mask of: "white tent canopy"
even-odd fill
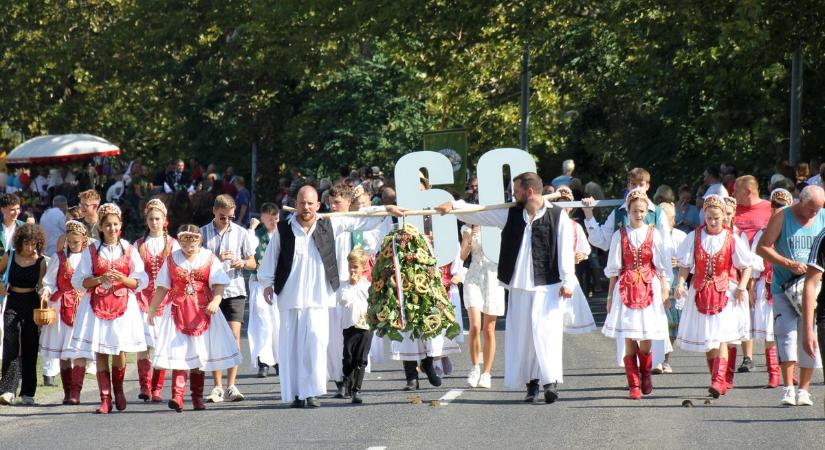
[[[49,135],[33,138],[18,146],[8,154],[6,161],[7,165],[37,165],[58,164],[91,158],[97,156],[115,156],[120,154],[120,149],[110,142],[100,137],[88,134],[65,134],[63,135]]]

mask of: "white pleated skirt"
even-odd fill
[[[460,353],[460,347],[454,340],[448,339],[442,334],[429,340],[425,340],[413,339],[409,332],[402,332],[403,342],[391,341],[391,356],[393,360],[410,361],[416,361],[421,360],[427,357],[437,357],[455,353]]]
[[[767,298],[767,291],[764,279],[760,278],[756,285],[756,298],[753,310],[751,316],[751,335],[752,339],[757,339],[771,342],[775,341],[774,328],[773,305],[768,303]]]
[[[57,316],[54,324],[40,328],[40,354],[43,359],[69,359],[69,346],[73,331],[73,327],[66,324],[61,320],[60,313],[62,298],[51,305],[57,312]]]
[[[721,343],[736,343],[749,339],[749,309],[747,299],[738,306],[733,298],[736,287],[736,283],[731,282],[727,292],[728,302],[723,310],[713,315],[706,315],[699,312],[695,303],[696,293],[694,287],[690,287],[681,317],[676,340],[677,346],[684,350],[694,352],[706,352],[718,348]],[[747,321],[742,317],[748,317]],[[747,322],[747,329],[744,328]]]
[[[158,333],[152,366],[166,369],[179,370],[200,369],[204,371],[214,371],[227,369],[241,364],[242,357],[233,335],[223,315],[220,311],[211,316],[209,326],[203,334],[196,336],[187,335],[178,331],[171,313],[171,305],[168,305],[162,317],[156,319]]]
[[[146,343],[147,347],[151,348],[155,347],[156,338],[157,334],[157,321],[154,327],[148,324],[147,318],[148,314],[145,312],[141,312],[144,328],[144,336]],[[164,309],[164,310],[169,308],[168,304]]]
[[[463,284],[464,302],[467,308],[474,307],[479,308],[483,314],[501,316],[505,315],[505,291],[497,278],[497,264],[484,264],[478,265],[472,264],[468,271]]]
[[[106,320],[98,318],[94,313],[90,301],[90,296],[87,292],[80,302],[67,356],[72,359],[79,358],[93,359],[96,353],[112,355],[117,355],[122,352],[133,353],[147,350],[144,328],[144,321],[134,294],[129,292],[127,302],[127,308],[123,315],[113,320]]]
[[[619,293],[619,283],[617,282],[614,287],[610,313],[606,317],[602,331],[605,336],[616,339],[653,340],[664,340],[669,338],[667,318],[661,296],[661,285],[658,278],[654,277],[652,281],[653,300],[650,305],[642,309],[633,309],[625,306]]]
[[[587,299],[578,282],[576,282],[573,289],[573,296],[569,299],[560,301],[565,306],[564,321],[564,333],[569,334],[585,334],[593,331],[597,328]]]

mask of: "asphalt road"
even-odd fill
[[[761,345],[756,349],[757,372],[736,375],[737,387],[721,399],[705,404],[709,375],[702,355],[677,351],[672,358],[675,374],[654,376],[655,392],[641,401],[626,400],[624,371],[614,366],[614,343],[597,332],[582,336],[567,336],[565,342],[565,378],[560,401],[552,405],[522,403],[523,393],[502,389],[503,354],[497,353],[492,390],[468,389],[464,383],[468,362],[467,354],[453,356],[456,371],[436,390],[422,380],[422,389],[414,394],[400,391],[405,379],[397,361],[377,365],[365,381],[364,405],[352,405],[348,401],[325,398],[320,409],[292,410],[279,401],[277,377],[258,379],[252,371],[244,368],[238,385],[248,398],[243,402],[208,405],[207,411],[175,413],[162,404],[145,404],[138,401],[134,367],[127,378],[128,410],[104,416],[92,414],[98,402],[95,381],[87,378],[81,406],[61,406],[59,397],[39,398],[36,407],[0,407],[0,448],[192,448],[196,447],[250,449],[267,448],[325,448],[366,449],[372,447],[420,449],[425,448],[688,448],[779,448],[818,448],[825,443],[822,373],[815,374],[814,407],[779,407],[780,389],[762,389],[767,379]],[[458,397],[443,406],[431,406],[431,402],[450,393]],[[409,396],[420,396],[421,404],[412,404]],[[503,349],[503,332],[498,331],[499,349]],[[691,408],[681,406],[687,398],[695,405]],[[603,306],[595,301],[596,311]],[[208,379],[206,393],[212,388]]]

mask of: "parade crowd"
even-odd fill
[[[334,398],[362,404],[365,376],[372,364],[390,358],[401,362],[407,391],[420,389],[419,373],[434,387],[459,364],[467,368],[466,383],[473,388],[492,388],[497,318],[506,316],[503,387],[526,390],[524,401],[554,403],[561,393],[564,336],[597,330],[587,299],[595,292],[606,292],[608,311],[601,332],[616,343],[616,364],[624,368],[630,400],[640,400],[654,391],[652,374],[679,371],[670,361],[674,351],[705,353],[708,370],[708,395],[718,398],[734,387],[735,373],[755,370],[753,342],[764,341],[768,388],[783,387],[777,401],[785,406],[814,404],[809,388],[815,368],[821,368],[821,339],[825,339],[825,297],[820,288],[825,262],[824,164],[781,165],[769,180],[739,173],[731,164],[706,167],[702,186],[651,187],[651,173],[640,167],[627,172],[623,205],[608,212],[591,206],[604,196],[598,183],[576,179],[574,161],[564,161],[561,174],[548,182],[532,171],[518,175],[504,189],[517,206],[459,214],[460,250],[452,262],[440,268],[440,276],[461,327],[467,314],[467,335],[395,340],[373,334],[367,312],[371,284],[389,282],[373,278],[372,263],[406,210],[396,205],[393,181],[376,166],[343,173],[336,179],[311,177],[295,170],[279,179],[272,198],[255,208],[244,177],[195,162],[172,161],[154,177],[140,160],[116,169],[105,158],[79,171],[20,169],[0,176],[3,229],[0,235],[3,323],[0,405],[35,405],[39,358],[46,385],[59,375],[66,405],[79,405],[86,372],[95,373],[100,399],[97,414],[127,409],[124,385],[128,353],[135,353],[140,401],[163,403],[167,378],[172,391],[165,404],[177,412],[184,411],[187,384],[193,410],[206,409],[206,403],[245,400],[235,381],[243,358],[241,335],[245,320],[251,365],[260,377],[279,376],[281,400],[296,408],[319,408],[329,381],[335,382]],[[478,202],[478,179],[469,177],[466,192],[454,192],[454,201],[434,206],[437,214],[449,214]],[[502,244],[497,264],[481,251],[481,226],[500,228]],[[34,321],[44,307],[54,308],[55,316],[45,325]],[[583,208],[559,208],[553,201],[582,200]],[[431,188],[425,173],[418,173],[421,190]],[[320,213],[387,212],[386,216]],[[401,289],[414,291],[420,283],[408,279]],[[430,237],[431,221],[427,216],[421,233]],[[204,393],[207,373],[212,377],[212,391]],[[470,356],[457,361],[463,343]]]

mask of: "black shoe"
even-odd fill
[[[539,392],[539,387],[538,380],[531,380],[527,385],[527,393],[524,399],[524,402],[530,403],[534,402]]]
[[[364,402],[363,401],[358,391],[353,391],[352,396],[352,400],[350,401],[354,404],[361,404]]]
[[[418,375],[417,368],[417,363],[414,361],[403,361],[403,365],[405,373],[406,381],[406,385],[403,390],[406,391],[413,391],[419,389]]]
[[[44,375],[43,378],[43,385],[46,386],[57,386],[54,376],[48,376]]]
[[[558,398],[557,383],[548,383],[543,386],[544,392],[545,403],[548,404],[554,403]]]
[[[743,359],[741,364],[737,370],[740,373],[745,373],[749,372],[754,369],[754,365],[752,359],[752,358],[745,356]]]
[[[427,357],[421,361],[421,366],[428,378],[430,384],[435,387],[439,387],[442,383],[442,379],[438,375],[435,370],[432,357]]]
[[[306,406],[309,408],[319,408],[321,405],[320,401],[315,397],[307,397],[306,402]]]
[[[419,380],[417,379],[413,379],[411,380],[407,380],[405,387],[402,389],[405,391],[414,391],[419,389]]]
[[[274,376],[279,376],[279,364],[276,363],[273,367],[274,369]]]
[[[363,401],[359,394],[361,390],[362,385],[365,373],[365,367],[357,367],[350,375],[347,379],[347,383],[351,388],[352,404],[362,404]]]
[[[338,381],[335,382],[337,390],[335,396],[334,394],[334,398],[339,399],[343,399],[345,398],[344,391],[345,387],[344,382]]]
[[[265,366],[259,366],[257,374],[257,378],[266,378],[268,374],[268,366],[263,365]]]
[[[290,408],[304,408],[306,404],[306,400],[301,400],[296,396],[294,400],[290,405]]]

